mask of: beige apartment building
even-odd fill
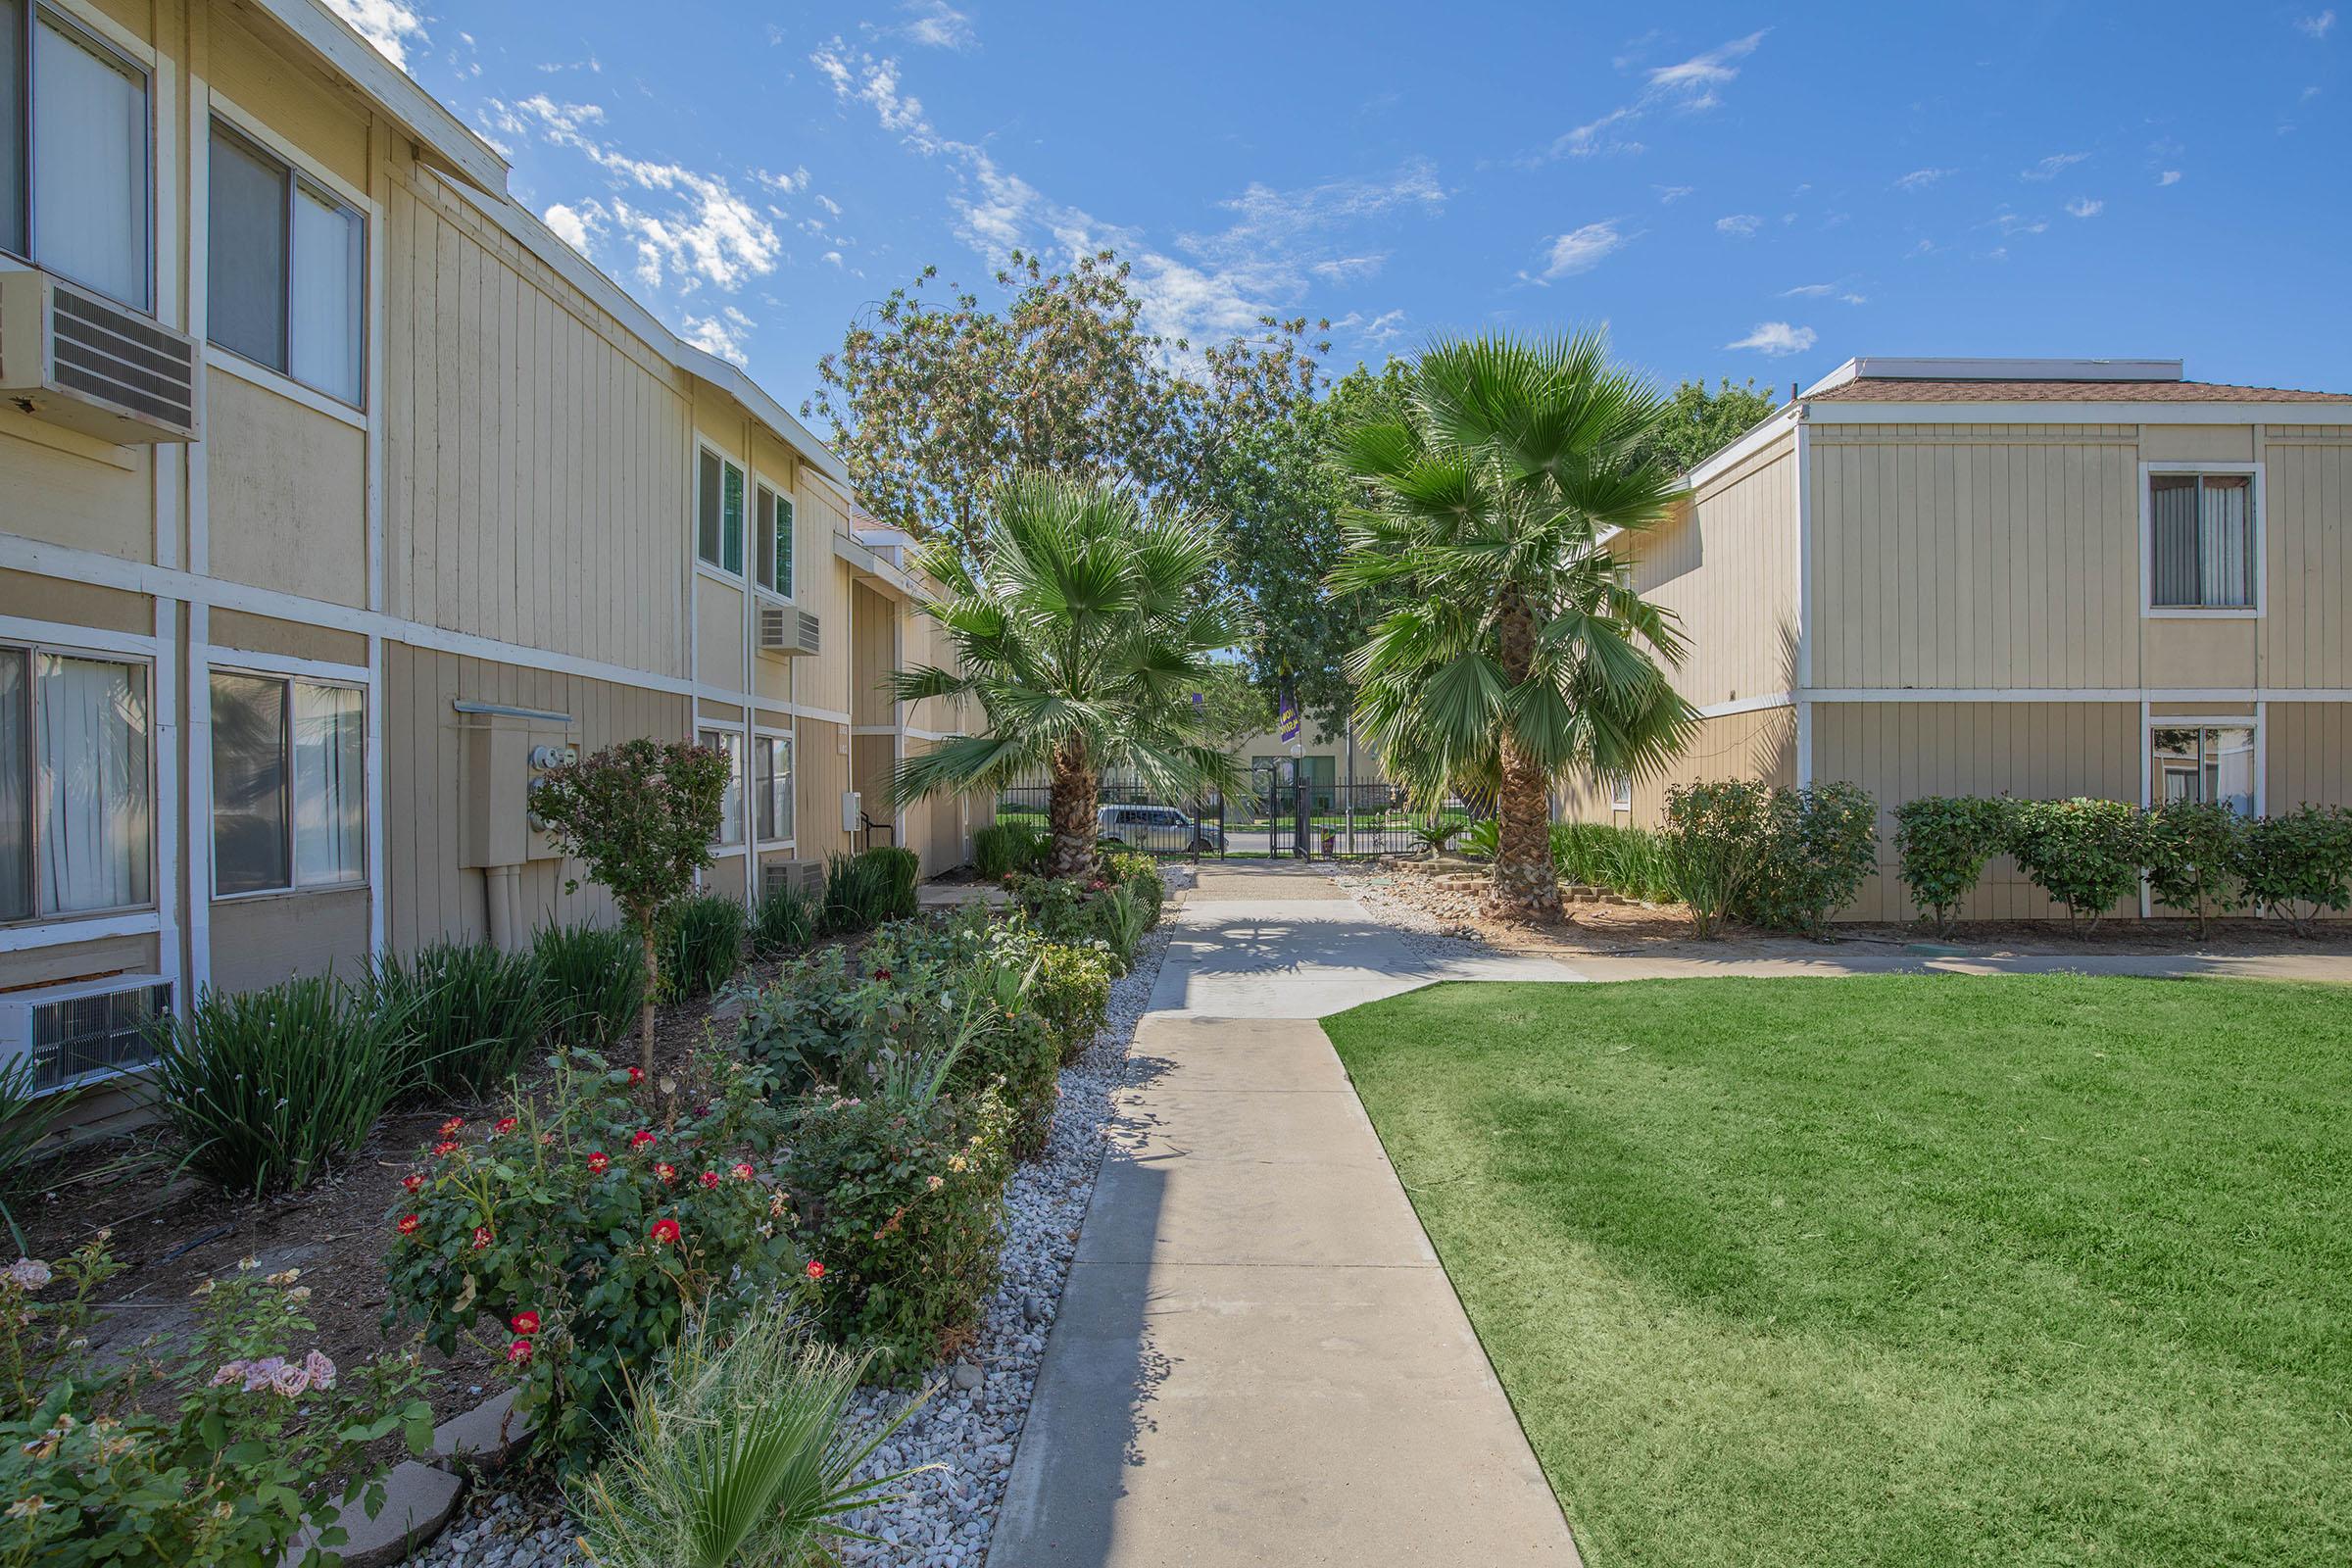
[[[978,804],[941,803],[878,823],[877,789],[899,756],[956,732],[959,714],[906,711],[879,685],[892,666],[932,658],[900,535],[858,516],[840,462],[739,368],[685,344],[512,200],[499,155],[313,0],[0,0],[0,1054],[34,1053],[51,1083],[130,1065],[147,1008],[329,967],[355,974],[369,953],[449,936],[521,944],[538,925],[606,913],[530,823],[530,779],[557,759],[631,736],[699,737],[733,756],[738,774],[710,885],[739,897],[843,850],[898,839],[935,870],[963,859]]]
[[[1678,612],[1693,647],[1675,682],[1706,717],[1698,742],[1657,780],[1594,782],[1569,792],[1568,816],[1654,826],[1671,784],[1739,775],[1788,784],[1849,780],[1873,791],[1882,808],[1881,873],[1866,884],[1847,917],[1889,921],[1913,914],[1893,867],[1891,808],[1919,795],[2091,796],[2145,805],[2182,797],[2223,801],[2253,814],[2352,799],[2352,395],[2213,384],[2184,379],[2180,361],[1860,360],[1851,361],[1689,474],[1692,496],[1663,527],[1612,547],[1632,555],[1638,589]],[[1989,867],[1966,915],[2035,919],[2059,912],[2004,858]]]

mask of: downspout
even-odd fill
[[[516,951],[516,937],[519,920],[519,865],[509,864],[486,867],[484,871],[488,934],[491,945],[503,954]]]

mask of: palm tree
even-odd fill
[[[1486,777],[1497,781],[1500,823],[1492,896],[1502,911],[1542,916],[1559,908],[1548,832],[1549,784],[1574,768],[1597,775],[1651,775],[1696,731],[1696,711],[1672,689],[1658,662],[1678,662],[1686,647],[1671,612],[1644,601],[1621,580],[1610,540],[1658,522],[1680,494],[1677,475],[1642,451],[1669,404],[1644,380],[1609,367],[1603,332],[1538,341],[1492,337],[1437,344],[1418,360],[1402,418],[1359,424],[1343,439],[1339,463],[1360,495],[1345,520],[1346,552],[1330,582],[1337,591],[1403,590],[1406,603],[1382,618],[1350,660],[1362,730],[1424,793]]]
[[[1107,766],[1130,770],[1149,788],[1172,800],[1240,784],[1237,763],[1214,744],[1191,696],[1210,675],[1212,655],[1247,635],[1242,606],[1216,583],[1222,548],[1212,530],[1189,518],[1147,514],[1132,495],[1111,487],[1027,470],[1000,488],[975,560],[967,563],[950,541],[938,540],[919,553],[918,564],[942,588],[921,607],[943,627],[958,667],[919,667],[894,673],[890,687],[901,702],[971,696],[987,717],[988,733],[951,741],[900,762],[889,790],[895,807],[936,793],[995,789],[1042,772],[1051,777],[1051,874],[1082,876],[1095,860],[1099,777]]]

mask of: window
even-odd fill
[[[736,576],[743,573],[745,486],[745,474],[741,467],[707,448],[700,451],[697,487],[697,559]]]
[[[2251,475],[2243,473],[2158,473],[2150,476],[2150,604],[2156,608],[2247,609],[2254,608],[2254,488]]]
[[[2255,814],[2254,765],[2255,731],[2251,726],[2222,725],[2218,726],[2161,726],[2151,730],[2151,794],[2155,805],[2183,801],[2225,805],[2243,817]]]
[[[732,730],[705,729],[698,734],[699,745],[723,753],[729,760],[729,777],[722,803],[718,832],[713,844],[722,847],[741,845],[744,835],[744,764],[743,738],[740,732]]]
[[[789,599],[793,595],[794,574],[793,536],[794,505],[791,499],[762,485],[758,488],[755,520],[757,536],[757,579],[760,585]]]
[[[148,78],[144,72],[78,27],[26,0],[0,0],[0,248],[28,257],[41,267],[143,311],[151,307]]]
[[[213,342],[356,407],[363,399],[364,221],[357,212],[217,120],[210,141],[209,295],[208,332]]]
[[[211,678],[215,896],[363,883],[366,879],[364,739],[364,694],[356,688],[216,669]]]
[[[795,832],[793,791],[793,738],[778,736],[759,736],[754,741],[755,782],[757,798],[756,828],[759,839],[764,842],[792,840]]]
[[[147,666],[29,647],[0,647],[0,921],[141,906],[151,903],[151,770]]]

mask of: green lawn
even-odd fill
[[[2352,1563],[2352,990],[2259,983],[2032,977],[1883,977],[1574,985],[1447,984],[1357,1009],[1326,1024],[1593,1565]]]

